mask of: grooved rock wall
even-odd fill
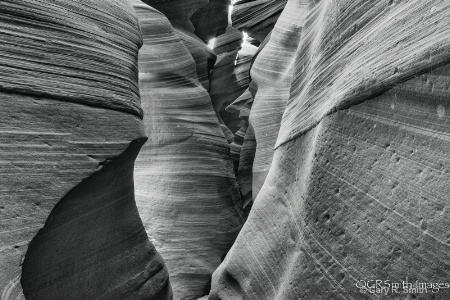
[[[313,126],[324,116],[338,109],[349,107],[378,95],[396,84],[436,66],[450,61],[450,38],[448,25],[450,21],[450,3],[444,0],[412,1],[382,1],[372,2],[347,0],[338,2],[322,1],[317,4],[308,19],[308,25],[301,44],[297,51],[295,65],[296,71],[293,78],[290,96],[280,129],[277,146],[303,133]]]
[[[244,226],[224,261],[214,274],[209,299],[373,299],[377,296],[361,292],[356,286],[356,281],[378,279],[394,282],[447,282],[450,271],[450,221],[448,195],[450,190],[449,131],[450,67],[448,63],[450,5],[444,1],[324,1],[315,6],[307,18],[298,47],[294,47],[292,82],[286,109],[283,116],[271,167]],[[435,295],[438,300],[450,298],[449,289],[442,289]],[[390,293],[382,299],[398,299],[399,295]],[[428,297],[411,291],[420,299]]]
[[[238,115],[240,120],[239,127],[234,136],[233,141],[230,145],[230,155],[234,162],[236,171],[239,167],[241,156],[241,149],[245,141],[246,133],[249,127],[248,116],[253,102],[253,98],[248,88],[241,96],[226,107],[226,112],[232,115]],[[252,156],[252,162],[249,166],[251,171],[253,163],[254,152]],[[239,183],[242,195],[245,195],[242,192],[242,185]],[[238,180],[240,181],[240,176],[238,176]],[[248,176],[245,177],[248,179]],[[245,203],[244,197],[243,198]],[[250,175],[251,178],[251,172]],[[251,188],[250,191],[251,194]]]
[[[235,3],[233,7],[232,20],[233,26],[243,31],[248,32],[250,36],[256,39],[261,43],[272,29],[288,1],[286,0],[240,0]]]
[[[175,32],[181,40],[193,58],[196,64],[196,69],[198,78],[204,89],[208,91],[210,90],[210,74],[214,66],[216,60],[216,56],[213,50],[208,47],[205,43],[192,33],[180,28],[174,28]]]
[[[236,72],[236,62],[239,50],[241,49],[243,36],[241,32],[231,26],[231,20],[229,20],[230,24],[227,28],[225,33],[217,37],[214,46],[214,51],[217,55],[217,60],[211,73],[211,87],[210,94],[214,110],[218,116],[222,130],[228,141],[231,145],[234,139],[234,133],[237,129],[236,123],[240,121],[237,116],[232,114],[230,115],[224,113],[227,103],[236,99],[245,89],[246,79],[248,79],[248,74],[246,77],[245,70],[241,74],[244,82],[240,87]],[[224,116],[225,120],[221,117]]]
[[[183,0],[144,0],[143,2],[159,11],[164,14],[174,27],[180,27],[193,33],[195,29],[191,21],[192,15],[201,8],[209,4],[209,0],[191,0],[187,1]]]
[[[211,276],[232,244],[242,224],[241,202],[231,160],[229,156],[229,146],[222,132],[208,93],[202,86],[197,77],[195,62],[167,19],[160,12],[138,1],[133,2],[143,34],[144,44],[139,53],[139,71],[142,106],[145,114],[144,123],[149,139],[137,158],[135,170],[136,198],[140,214],[151,240],[167,264],[175,299],[196,299],[209,293]]]
[[[188,0],[144,0],[144,2],[161,12],[168,18],[172,25],[172,26],[182,28],[187,31],[194,33],[205,42],[214,37],[225,32],[225,30],[228,25],[228,7],[230,3],[230,0]]]
[[[112,1],[109,5],[102,3],[95,6],[79,1],[54,0],[51,4],[41,1],[24,0],[18,1],[6,0],[1,2],[1,15],[2,24],[0,52],[2,53],[2,71],[0,75],[0,87],[2,91],[86,104],[129,112],[142,117],[142,111],[139,105],[139,93],[137,79],[135,52],[139,49],[140,34],[136,27],[136,20],[131,7],[118,1]],[[95,12],[100,6],[103,11],[101,13]]]
[[[137,53],[142,41],[132,6],[123,1],[52,1],[51,6],[47,1],[18,1],[1,1],[0,8],[0,166],[2,176],[0,182],[0,294],[2,300],[17,299],[103,299],[171,299],[171,294],[167,271],[162,260],[148,239],[134,202],[133,175],[134,159],[146,138],[142,121],[137,78]]]
[[[249,116],[253,102],[253,94],[249,91],[254,89],[254,82],[251,82],[248,89],[236,100],[225,109],[231,113],[238,113],[241,120],[240,129],[236,132],[233,143],[230,146],[231,150],[230,153],[235,163],[235,169],[237,172],[238,182],[244,207],[246,212],[250,212],[251,205],[253,200],[252,195],[253,167],[256,149],[256,142],[253,129],[249,121]]]
[[[311,5],[308,0],[303,1],[289,1],[285,9],[278,20],[267,42],[260,46],[259,52],[256,57],[250,74],[256,90],[255,99],[250,112],[249,121],[253,128],[257,146],[253,166],[253,179],[252,188],[254,201],[264,182],[272,162],[274,148],[280,127],[281,119],[289,98],[292,78],[295,66],[295,54],[302,35],[302,30]]]
[[[237,48],[227,52],[218,54],[218,58],[211,75],[211,89],[210,93],[214,109],[228,129],[234,134],[238,131],[240,122],[239,113],[231,113],[225,108],[242,95],[250,84],[250,76],[249,76],[252,58],[255,53],[257,48],[246,41],[242,41],[242,33],[236,32],[239,34],[233,34],[238,39],[239,45]],[[217,38],[220,43],[222,37],[226,37],[229,32],[237,31],[230,26],[228,32]],[[219,44],[219,49],[219,53],[224,47]]]

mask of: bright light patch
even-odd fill
[[[216,38],[211,38],[213,39],[210,39],[207,45],[210,49],[214,49],[215,44],[216,40]]]

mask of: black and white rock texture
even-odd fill
[[[450,2],[446,0],[240,0],[230,9],[228,0],[82,0],[2,0],[0,6],[0,300],[75,300],[108,299],[163,300],[208,300],[450,299]],[[361,290],[362,283],[372,281],[442,283],[439,290],[382,291]]]
[[[172,299],[167,270],[161,258],[149,241],[136,207],[134,196],[133,168],[135,158],[146,139],[139,96],[137,59],[142,40],[136,16],[132,7],[127,1],[25,1],[4,1],[0,2],[0,204],[0,294],[2,300],[17,299]]]
[[[361,292],[356,285],[357,281],[377,279],[395,282],[410,281],[447,283],[450,272],[449,152],[450,63],[450,4],[446,1],[321,1],[316,4],[305,1],[290,0],[270,35],[270,39],[256,58],[251,71],[252,78],[258,87],[249,118],[255,133],[257,147],[253,171],[253,184],[260,188],[247,221],[225,260],[214,274],[209,299],[396,299],[406,296],[397,294],[377,295]],[[434,295],[438,299],[450,298],[449,289],[444,288]],[[408,297],[435,299],[416,291],[410,291]],[[257,175],[259,166],[265,166],[261,177]]]
[[[167,264],[175,299],[196,299],[209,293],[211,276],[234,241],[243,223],[242,204],[229,152],[229,145],[222,131],[209,94],[199,80],[195,60],[167,18],[159,11],[139,1],[133,1],[143,35],[143,45],[139,53],[139,81],[142,105],[144,112],[144,126],[149,139],[142,149],[137,159],[135,168],[136,200],[144,225],[151,240]]]

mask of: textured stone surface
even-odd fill
[[[0,8],[0,166],[1,171],[0,190],[0,294],[2,299],[61,299],[171,299],[167,272],[161,258],[149,242],[134,201],[133,180],[133,162],[140,148],[146,139],[142,122],[137,79],[137,52],[141,44],[141,38],[133,8],[126,2],[112,0],[107,2],[87,1],[55,1],[51,4],[39,1],[1,1]]]
[[[241,121],[239,115],[239,110],[226,110],[227,106],[237,100],[244,92],[250,84],[250,76],[249,76],[252,59],[257,50],[257,48],[245,39],[243,39],[244,35],[238,30],[231,26],[231,15],[229,15],[229,23],[226,32],[218,37],[215,42],[214,50],[217,55],[217,60],[211,75],[211,88],[210,93],[214,109],[219,118],[223,131],[231,145],[235,163],[239,160],[236,156],[236,144],[233,143],[235,139],[235,135],[241,126]]]
[[[216,111],[224,110],[226,107],[244,93],[250,82],[250,77],[249,77],[251,61],[253,56],[256,52],[257,48],[249,43],[242,42],[242,34],[236,34],[236,38],[239,38],[239,46],[227,52],[218,54],[218,58],[211,76],[211,92],[210,92],[214,107]],[[229,31],[236,31],[231,26]],[[222,35],[217,38],[221,42]],[[226,32],[223,36],[227,36]]]
[[[250,91],[255,86],[252,84],[242,95],[225,109],[231,113],[239,114],[240,121],[240,129],[235,134],[233,142],[230,145],[230,154],[235,164],[235,169],[237,172],[238,181],[244,208],[248,211],[251,206],[252,198],[252,189],[253,167],[256,149],[256,142],[253,129],[249,122],[249,116],[253,101],[253,97]]]
[[[295,65],[294,61],[297,48],[301,38],[302,32],[310,5],[307,1],[289,1],[267,41],[261,45],[251,71],[251,77],[256,90],[255,99],[249,117],[249,121],[253,128],[257,146],[253,166],[252,196],[254,200],[262,186],[272,163],[273,151],[277,138],[283,113],[290,94],[291,83]]]
[[[257,50],[257,48],[245,40],[243,40],[239,51],[234,51],[218,56],[220,60],[216,65],[212,73],[211,80],[212,80],[211,97],[215,108],[219,113],[224,122],[233,133],[236,133],[239,127],[237,120],[239,120],[239,114],[229,114],[225,108],[243,94],[250,84],[250,69],[253,57]]]
[[[318,3],[308,19],[308,25],[304,35],[304,41],[297,50],[295,65],[297,70],[292,81],[292,88],[277,143],[279,145],[301,134],[313,126],[324,116],[336,110],[360,103],[385,91],[396,84],[437,65],[449,62],[450,37],[449,33],[450,13],[450,3],[444,0],[432,1],[371,1],[322,1]]]
[[[450,67],[446,67],[411,80],[372,100],[326,117],[313,129],[277,149],[271,171],[253,206],[249,217],[237,240],[224,262],[213,277],[213,291],[209,299],[373,299],[359,292],[355,285],[357,280],[379,279],[400,282],[408,277],[410,281],[429,282],[447,282],[450,269],[449,208],[448,201],[450,164],[447,154],[450,150],[448,136],[450,120],[448,116]],[[448,289],[443,289],[438,294],[441,300],[449,297]],[[429,88],[432,83],[436,87],[432,93]]]
[[[228,15],[230,0],[210,0],[208,5],[202,7],[193,14],[191,18],[191,21],[195,29],[194,33],[199,37],[205,42],[207,42],[211,39],[215,37],[224,33],[228,24]]]
[[[373,299],[382,297],[360,292],[355,284],[359,280],[389,280],[393,282],[448,282],[450,268],[449,161],[450,65],[446,64],[450,47],[448,42],[450,6],[446,1],[320,1],[308,16],[298,47],[292,47],[296,52],[290,63],[294,64],[287,105],[282,120],[272,165],[245,224],[231,250],[214,275],[209,299]],[[414,295],[420,299],[446,299],[450,297],[449,289],[441,289],[436,295]],[[404,296],[390,293],[382,299],[399,299]],[[255,61],[254,68],[263,67],[263,62]],[[256,95],[252,113],[259,99]]]
[[[0,75],[0,87],[2,91],[31,95],[110,108],[133,113],[142,117],[142,112],[139,106],[139,93],[137,84],[136,61],[134,55],[138,48],[139,32],[135,27],[136,21],[130,6],[114,0],[109,5],[101,4],[103,12],[91,17],[95,8],[90,5],[84,5],[79,1],[55,0],[52,4],[39,1],[24,0],[20,1],[4,0],[1,4],[2,34],[0,48],[2,55],[2,71]],[[112,26],[110,22],[119,22],[121,26]],[[20,51],[16,51],[16,47],[20,47]],[[55,35],[50,39],[51,34]]]
[[[196,299],[209,293],[211,275],[232,244],[242,224],[241,202],[231,160],[229,156],[229,146],[222,132],[208,93],[202,86],[197,77],[195,62],[167,19],[159,12],[144,4],[134,1],[144,39],[144,44],[139,53],[139,72],[142,106],[145,114],[144,123],[149,139],[137,158],[135,171],[136,199],[146,230],[155,246],[167,264],[175,299]]]
[[[166,16],[171,23],[173,27],[179,27],[191,32],[194,32],[195,28],[191,21],[191,16],[201,8],[209,4],[209,0],[188,0],[190,1],[182,0],[144,0],[143,2],[156,9]]]
[[[238,180],[243,202],[244,208],[250,207],[252,203],[253,197],[252,189],[253,183],[253,167],[256,149],[256,140],[254,136],[254,131],[251,125],[248,125],[244,138],[242,146],[240,150],[240,154],[238,170]]]
[[[228,141],[231,145],[234,139],[234,133],[238,130],[239,118],[236,114],[227,114],[225,111],[226,106],[237,98],[245,89],[245,85],[241,86],[239,91],[239,82],[235,72],[235,68],[239,50],[241,49],[243,36],[241,32],[231,26],[231,19],[230,24],[227,28],[225,33],[219,36],[215,41],[214,50],[217,55],[217,60],[211,75],[211,87],[210,94],[214,110],[218,116],[222,130]],[[242,75],[246,76],[245,71]],[[225,117],[225,120],[221,117]]]
[[[164,14],[175,28],[182,28],[187,31],[194,33],[206,43],[212,38],[224,32],[228,24],[228,8],[230,1],[228,0],[188,0],[144,0],[143,2],[155,8]]]
[[[262,42],[270,31],[271,31],[284,8],[288,0],[242,0],[236,2],[233,6],[232,20],[233,26],[243,31],[248,32],[250,36],[256,39],[260,42]]]
[[[405,294],[372,295],[359,291],[356,282],[374,280],[449,283],[450,265],[450,159],[450,2],[443,0],[246,0],[236,1],[232,16],[228,14],[229,0],[64,1],[0,0],[0,276],[0,299],[117,299],[304,300],[343,299],[405,299]],[[433,293],[406,296],[410,299],[450,299],[450,288]],[[213,51],[205,44],[217,35]]]
[[[213,68],[216,61],[216,56],[213,50],[208,47],[205,43],[192,33],[184,30],[180,28],[175,28],[175,32],[181,40],[193,58],[196,64],[196,69],[198,78],[204,88],[208,91],[210,90],[210,74]]]

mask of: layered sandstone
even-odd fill
[[[237,173],[238,182],[245,211],[249,211],[251,206],[252,200],[253,168],[256,149],[256,142],[253,129],[249,121],[249,116],[251,108],[253,104],[253,96],[250,90],[254,87],[253,83],[242,95],[225,109],[232,114],[238,114],[241,121],[239,130],[235,133],[233,142],[230,145],[230,154],[234,162]]]
[[[232,244],[243,222],[241,209],[242,205],[229,153],[229,146],[223,134],[208,93],[198,80],[196,62],[166,17],[155,9],[138,1],[133,2],[143,34],[144,44],[139,53],[139,71],[141,98],[144,115],[145,129],[149,138],[137,159],[135,171],[136,195],[139,211],[148,234],[167,264],[175,299],[196,299],[209,293],[211,276]]]
[[[166,16],[174,28],[182,28],[187,31],[193,33],[206,43],[211,39],[225,32],[225,30],[228,25],[228,8],[230,4],[230,0],[193,0],[189,1],[181,0],[144,0],[143,2],[156,9]]]
[[[232,20],[233,26],[243,31],[248,32],[250,36],[261,42],[263,41],[273,28],[288,1],[286,0],[241,0],[236,2],[233,6]]]
[[[450,271],[449,235],[450,219],[448,203],[450,162],[448,158],[450,123],[448,115],[450,94],[449,37],[450,5],[445,1],[324,1],[312,7],[303,26],[294,25],[301,11],[292,14],[290,33],[297,32],[298,38],[285,56],[292,65],[292,74],[282,82],[291,81],[270,168],[244,227],[225,260],[214,274],[210,299],[372,299],[376,296],[356,288],[357,281],[377,279],[395,282],[446,282]],[[253,67],[277,71],[279,64],[272,66],[258,56]],[[448,289],[441,289],[435,296],[444,300],[450,296]],[[289,14],[287,7],[302,4],[301,0],[290,0],[283,14]],[[261,94],[255,96],[251,114],[260,100]],[[398,294],[391,293],[382,296],[388,299],[398,299]],[[274,30],[269,39],[280,39]],[[423,298],[417,291],[409,291],[416,297]]]
[[[220,121],[222,129],[228,141],[231,145],[231,152],[236,163],[238,159],[237,153],[233,153],[236,149],[234,142],[236,133],[241,127],[241,123],[238,110],[226,110],[227,106],[237,100],[244,92],[250,84],[250,76],[249,76],[252,59],[257,50],[257,48],[244,38],[244,34],[231,25],[231,13],[229,16],[229,24],[225,33],[217,37],[214,46],[214,51],[217,55],[217,60],[211,74],[211,85],[210,94],[214,109]]]
[[[292,79],[295,67],[295,59],[296,51],[302,35],[302,30],[311,5],[306,1],[290,1],[280,17],[268,39],[260,47],[251,71],[251,77],[255,87],[255,99],[249,117],[249,121],[253,128],[257,146],[253,166],[252,195],[254,201],[265,180],[271,166],[275,144],[278,136],[282,116],[289,98]]]
[[[167,271],[161,258],[148,239],[134,202],[133,175],[134,160],[146,138],[143,125],[137,78],[137,54],[142,42],[136,17],[131,5],[122,1],[55,1],[51,2],[25,1],[2,1],[0,5],[0,53],[0,165],[2,176],[0,183],[0,291],[2,299],[128,299],[171,299],[171,294]]]
[[[237,0],[232,15],[228,16],[229,0],[64,1],[5,0],[0,3],[0,141],[0,299],[156,299],[224,299],[400,299],[392,289],[381,295],[360,287],[363,281],[447,283],[450,272],[450,218],[448,198],[450,191],[450,28],[450,4],[446,0],[375,1],[353,0]],[[410,298],[450,299],[450,288],[426,291],[410,290]],[[213,50],[205,44],[216,36]]]

